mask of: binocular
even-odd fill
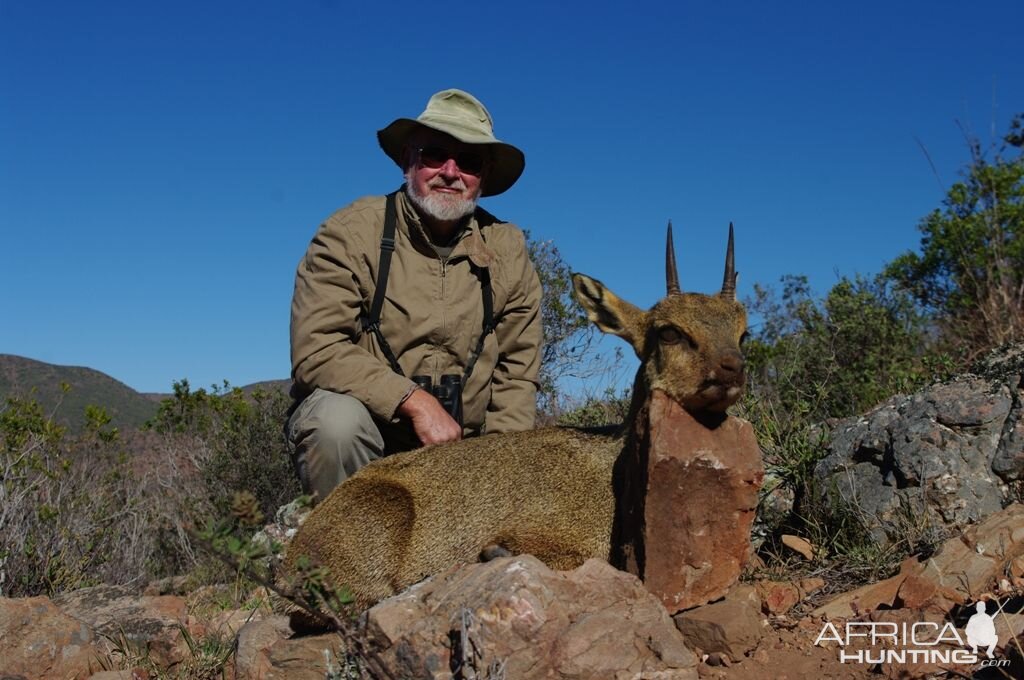
[[[423,375],[412,376],[411,380],[424,390],[428,392],[437,399],[449,415],[461,426],[463,425],[462,376],[455,374],[441,375],[439,384],[433,386],[431,377]]]

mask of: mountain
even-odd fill
[[[287,395],[291,389],[292,383],[291,379],[279,379],[275,380],[262,381],[241,387],[242,391],[247,395],[251,395],[252,392],[258,389],[265,391],[269,391],[278,390]]]
[[[156,413],[161,395],[143,395],[106,374],[86,367],[60,366],[14,355],[0,354],[0,399],[15,396],[24,398],[31,397],[37,400],[47,413],[53,413],[56,420],[74,432],[80,431],[84,425],[84,409],[89,404],[103,407],[112,418],[112,424],[120,428],[139,427]],[[65,382],[71,389],[65,393],[60,387]]]
[[[161,401],[172,394],[137,392],[124,383],[96,370],[78,366],[59,366],[23,356],[0,354],[0,411],[5,406],[7,396],[34,397],[48,414],[53,414],[54,419],[74,432],[80,432],[85,423],[85,406],[90,405],[101,407],[111,416],[113,424],[121,429],[138,427],[155,416]],[[259,387],[265,390],[279,389],[287,394],[292,380],[266,380],[241,387],[247,395]],[[67,393],[59,389],[62,382],[72,387]]]
[[[120,429],[137,428],[155,415],[160,402],[171,394],[140,393],[102,372],[86,367],[62,366],[14,355],[0,354],[0,409],[8,397],[31,397],[37,400],[47,413],[53,413],[55,420],[69,428],[75,434],[85,426],[84,410],[87,405],[101,406],[112,418],[112,424]],[[257,387],[287,391],[290,385],[289,379],[263,382],[241,388],[248,394]],[[66,393],[61,390],[62,383],[69,385],[71,389]]]

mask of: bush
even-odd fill
[[[261,512],[272,517],[277,508],[289,502],[301,493],[292,465],[283,431],[290,400],[281,390],[256,388],[248,396],[239,388],[232,388],[226,383],[208,392],[204,389],[192,390],[186,379],[173,384],[174,395],[161,403],[157,414],[148,426],[158,433],[192,437],[197,444],[193,459],[202,481],[205,501],[216,515],[223,516],[228,512],[231,498],[235,492],[247,491],[255,495]]]
[[[755,299],[746,304],[762,321],[745,345],[749,376],[748,389],[737,411],[752,423],[764,455],[768,476],[782,485],[781,490],[766,489],[762,504],[773,511],[761,513],[765,531],[777,534],[765,545],[770,551],[780,533],[805,534],[821,547],[847,559],[887,569],[893,556],[872,553],[870,536],[854,521],[857,514],[821,506],[820,491],[814,487],[813,470],[826,451],[830,421],[861,413],[899,392],[908,392],[932,380],[941,361],[935,350],[929,319],[920,312],[908,295],[882,277],[841,279],[822,300],[813,299],[805,277],[789,276],[782,278],[782,293],[755,285]],[[789,511],[776,512],[774,498],[786,498]]]
[[[4,596],[47,594],[98,583],[126,583],[137,577],[132,565],[147,561],[149,544],[145,533],[147,513],[130,471],[128,458],[120,446],[118,430],[109,428],[110,417],[101,409],[91,406],[86,409],[86,426],[83,434],[70,438],[34,400],[9,398],[0,414],[0,589]]]
[[[589,375],[588,363],[593,359],[590,355],[595,343],[596,333],[572,293],[571,271],[553,242],[532,240],[527,232],[528,253],[537,271],[543,290],[541,309],[544,344],[542,351],[537,398],[538,410],[542,418],[551,417],[559,411],[560,390],[558,383],[563,377]]]
[[[9,398],[0,412],[0,593],[5,596],[49,595],[99,583],[141,585],[156,577],[193,572],[206,582],[230,576],[224,565],[197,553],[188,529],[227,515],[235,490],[249,490],[258,500],[261,511],[268,516],[299,494],[281,431],[288,400],[280,391],[255,390],[249,398],[239,390],[191,391],[186,380],[175,384],[175,396],[164,401],[150,431],[122,433],[110,426],[110,418],[102,408],[87,406],[83,433],[72,437],[33,399]]]
[[[569,405],[557,420],[557,425],[582,428],[598,428],[625,423],[628,414],[631,401],[631,390],[625,389],[617,393],[610,387],[604,390],[602,397],[587,397],[578,405]]]
[[[935,527],[917,526],[915,509],[907,509],[901,549],[881,555],[857,507],[829,507],[821,490],[814,488],[812,471],[825,451],[829,425],[834,419],[863,413],[896,393],[912,391],[965,368],[972,359],[1000,345],[1024,339],[1024,139],[1022,118],[1016,117],[1002,147],[985,155],[978,141],[970,139],[971,160],[960,181],[951,187],[941,207],[921,220],[921,253],[905,253],[874,278],[841,279],[822,300],[813,299],[804,276],[783,277],[781,295],[758,285],[748,307],[763,320],[746,346],[750,383],[740,411],[753,422],[771,475],[782,480],[793,497],[792,511],[776,529],[807,534],[827,550],[852,562],[890,566],[905,552],[927,550],[939,537]]]
[[[1024,341],[1024,152],[1022,115],[1014,119],[1002,146],[984,153],[978,139],[968,138],[971,161],[963,173],[963,178],[949,189],[942,206],[921,220],[921,253],[905,253],[887,266],[886,275],[907,290],[926,311],[934,316],[944,344],[968,362],[1003,344]]]
[[[772,289],[755,286],[755,299],[747,302],[749,308],[764,320],[745,347],[750,377],[749,391],[757,400],[770,402],[776,415],[810,423],[861,413],[894,394],[916,388],[931,378],[935,360],[927,317],[918,312],[909,296],[882,279],[842,278],[821,301],[813,300],[805,277],[789,276],[782,279],[783,289],[779,298]]]

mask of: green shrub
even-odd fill
[[[145,557],[146,543],[139,519],[147,514],[130,472],[128,458],[120,446],[118,430],[109,428],[110,417],[100,408],[91,406],[86,409],[86,424],[82,434],[71,438],[33,399],[8,398],[0,414],[0,571],[0,589],[5,596],[48,594],[103,582],[127,582],[136,576],[130,564]]]
[[[1021,132],[1024,127],[1024,116],[1018,114],[999,148],[994,146],[985,153],[978,139],[968,136],[971,161],[962,173],[962,178],[949,189],[941,207],[931,212],[918,225],[922,234],[920,253],[907,252],[887,266],[886,275],[903,287],[936,321],[944,345],[968,362],[995,347],[1024,340],[1024,140]]]
[[[623,424],[628,414],[631,398],[631,390],[627,389],[617,393],[610,387],[604,390],[602,397],[587,397],[578,405],[569,404],[564,412],[560,414],[556,424],[563,426],[589,428]]]
[[[217,516],[228,513],[231,496],[236,492],[249,491],[255,496],[262,512],[271,518],[277,508],[289,502],[301,493],[292,465],[283,431],[290,400],[281,390],[257,388],[248,395],[239,388],[232,388],[225,382],[221,388],[192,390],[186,379],[174,383],[174,395],[161,403],[157,415],[149,425],[157,433],[187,435],[195,438],[198,444],[194,458],[202,482],[205,499]]]
[[[592,351],[595,345],[596,332],[572,293],[571,271],[552,241],[533,240],[527,232],[528,252],[538,274],[543,290],[541,310],[544,344],[542,350],[537,401],[540,418],[550,417],[558,412],[561,393],[559,382],[562,378],[589,373],[593,360]]]
[[[820,302],[812,298],[805,277],[786,276],[780,297],[771,289],[755,285],[755,299],[747,304],[762,321],[745,348],[750,378],[749,390],[756,398],[777,404],[777,415],[810,422],[859,414],[897,393],[913,390],[932,379],[935,358],[929,322],[906,293],[892,286],[883,277],[841,279]]]
[[[192,391],[184,380],[175,384],[175,395],[162,403],[152,431],[122,433],[110,426],[110,417],[101,407],[87,406],[81,435],[70,435],[33,399],[10,398],[0,410],[0,593],[6,596],[47,595],[100,583],[141,585],[156,577],[193,572],[204,582],[232,578],[227,568],[196,550],[188,529],[227,514],[234,492],[245,489],[254,495],[264,516],[300,494],[283,441],[282,426],[288,401],[280,391],[256,390],[248,397],[239,390]]]

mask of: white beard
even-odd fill
[[[407,176],[407,193],[414,204],[422,213],[433,219],[444,222],[453,222],[459,220],[473,212],[477,205],[477,200],[450,194],[429,192],[425,195],[419,194],[411,178]],[[435,179],[429,186],[450,186],[464,191],[465,187],[460,182],[454,185],[445,184],[443,180]]]

